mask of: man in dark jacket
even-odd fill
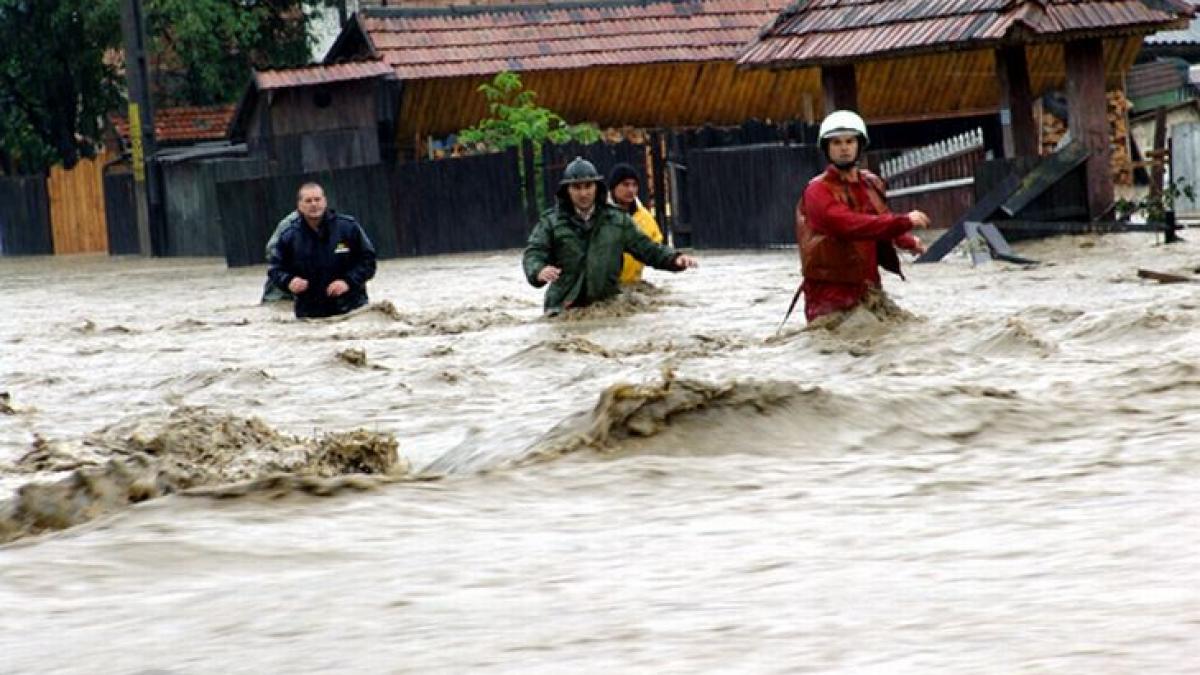
[[[602,178],[590,162],[578,157],[567,166],[557,192],[558,204],[544,212],[530,235],[523,257],[524,272],[530,284],[538,288],[550,283],[545,295],[544,306],[547,315],[556,315],[564,309],[583,306],[615,296],[620,292],[618,282],[625,251],[651,267],[671,271],[680,271],[698,265],[694,259],[667,246],[655,243],[637,228],[626,213],[607,203],[607,192]]]
[[[269,261],[268,275],[275,285],[295,295],[295,315],[301,318],[324,317],[342,314],[367,304],[366,282],[373,277],[376,269],[376,255],[372,243],[356,220],[328,209],[323,189],[317,183],[307,183],[299,189],[297,210],[301,217],[284,229]]]

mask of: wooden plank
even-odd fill
[[[50,214],[55,254],[98,253],[108,253],[108,244],[102,179],[103,167],[108,158],[107,153],[94,158],[81,160],[69,171],[60,166],[52,167],[47,184],[50,203]]]
[[[1090,152],[1083,144],[1076,140],[1070,143],[1060,151],[1043,159],[1038,165],[1023,178],[1018,189],[1000,207],[1008,216],[1013,217],[1073,170],[1089,159]]]
[[[1120,221],[1060,221],[1052,222],[1017,220],[993,221],[1010,241],[1068,234],[1096,234],[1142,232],[1164,233],[1163,223],[1135,223]]]
[[[964,224],[969,221],[981,222],[989,221],[1005,200],[1017,189],[1021,182],[1018,174],[1014,172],[1002,180],[989,192],[980,199],[950,228],[921,255],[915,262],[920,263],[938,262],[957,246],[964,238],[966,233]]]
[[[1197,283],[1195,279],[1181,275],[1161,272],[1145,269],[1140,269],[1136,272],[1138,277],[1157,281],[1161,283]]]

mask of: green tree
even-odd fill
[[[202,105],[231,102],[240,95],[247,83],[251,68],[272,68],[302,65],[309,61],[310,42],[307,31],[310,15],[305,15],[301,0],[145,0],[148,11],[148,28],[156,61],[155,74],[162,105]],[[328,7],[335,5],[335,0],[323,0],[322,5]]]
[[[527,140],[532,142],[538,152],[544,142],[563,143],[574,141],[590,144],[600,140],[600,130],[593,124],[568,124],[560,115],[536,104],[536,92],[524,90],[519,74],[506,71],[496,75],[492,82],[481,85],[478,89],[486,97],[491,117],[482,120],[476,126],[461,130],[458,135],[459,142],[470,148],[494,151],[516,146]]]
[[[56,161],[72,167],[80,156],[89,157],[100,133],[103,113],[115,108],[120,102],[120,78],[114,66],[105,60],[105,53],[120,43],[119,7],[109,0],[0,0],[0,165],[7,174],[41,172]]]
[[[6,173],[42,171],[55,162],[72,167],[80,156],[90,156],[100,137],[106,112],[123,111],[124,75],[119,69],[119,52],[123,44],[120,22],[121,0],[0,0],[0,166]],[[308,16],[300,0],[142,0],[148,21],[155,105],[210,104],[236,100],[248,82],[251,69],[305,64],[309,59]],[[338,0],[318,0],[321,6],[334,7]]]
[[[506,71],[496,75],[492,82],[481,85],[478,89],[486,97],[491,117],[482,120],[476,126],[461,130],[458,134],[458,142],[470,149],[491,152],[518,146],[527,141],[532,142],[535,159],[535,181],[538,204],[545,204],[542,151],[544,143],[566,143],[572,141],[588,144],[601,140],[601,131],[592,123],[570,124],[558,114],[536,104],[536,92],[525,90],[518,74]],[[522,178],[526,167],[521,163]]]

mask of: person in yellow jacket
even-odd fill
[[[663,235],[653,215],[639,200],[640,181],[635,168],[628,163],[618,163],[612,167],[607,181],[610,203],[628,213],[638,229],[656,243],[662,243]],[[623,285],[634,284],[641,280],[644,265],[627,253],[625,253],[618,283]]]

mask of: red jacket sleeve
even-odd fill
[[[851,240],[891,240],[911,230],[913,225],[907,215],[871,215],[857,212],[836,199],[828,186],[819,181],[810,184],[805,190],[804,199],[805,215],[811,227],[818,232]]]

